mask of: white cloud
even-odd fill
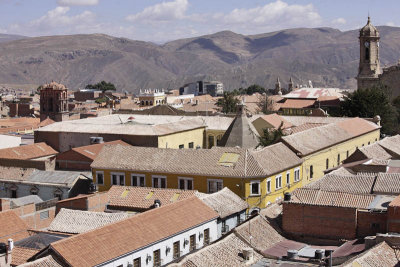
[[[347,23],[347,21],[343,18],[340,17],[340,18],[335,19],[331,22],[335,25],[343,25]]]
[[[57,1],[58,5],[63,6],[88,6],[97,5],[99,4],[99,0],[59,0]]]
[[[227,14],[218,13],[213,15],[213,18],[221,21],[227,25],[241,25],[247,28],[255,27],[264,27],[268,26],[274,28],[281,28],[294,26],[297,27],[312,26],[319,25],[322,21],[321,17],[311,4],[305,5],[290,5],[280,0],[253,8],[245,9],[235,9]]]
[[[131,15],[127,16],[126,19],[131,22],[149,22],[164,21],[162,22],[170,21],[178,19],[182,19],[186,18],[185,13],[189,5],[188,0],[176,0],[169,2],[163,2],[146,8],[141,12]]]
[[[388,22],[387,21],[386,26],[390,26],[394,27],[395,25],[395,23],[393,22]]]

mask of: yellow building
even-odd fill
[[[227,187],[248,202],[251,210],[265,207],[269,204],[283,198],[284,192],[289,192],[301,185],[301,160],[287,147],[281,143],[258,150],[251,150],[240,148],[216,147],[210,149],[188,150],[180,150],[110,145],[106,145],[91,165],[94,179],[99,191],[106,191],[113,185],[144,186],[160,188],[194,189],[204,193],[212,193]]]
[[[304,161],[302,167],[303,181],[303,185],[310,183],[310,182],[323,177],[325,170],[338,166],[358,148],[371,144],[379,140],[380,136],[380,126],[372,122],[359,118],[351,118],[299,132],[282,138],[282,142],[292,149]]]
[[[139,97],[138,95],[139,102],[141,107],[151,106],[155,106],[163,104],[167,103],[166,102],[166,96],[163,90],[151,89],[147,89],[149,90],[140,90]]]

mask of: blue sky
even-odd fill
[[[212,33],[223,30],[231,30],[238,33],[247,34],[254,34],[274,31],[287,28],[304,27],[332,27],[344,30],[359,28],[366,23],[366,18],[369,12],[375,25],[381,25],[400,26],[400,7],[399,0],[225,0],[166,0],[162,1],[154,0],[0,0],[0,33],[17,34],[32,36],[63,34],[92,33],[103,33],[115,36],[147,41],[160,42]]]

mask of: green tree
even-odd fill
[[[392,135],[397,133],[399,128],[398,117],[398,113],[395,107],[390,103],[390,90],[386,87],[382,85],[378,85],[373,87],[361,90],[358,90],[348,95],[341,105],[340,112],[342,116],[367,118],[371,118],[377,115],[381,116],[381,124],[382,126],[381,133],[387,135]]]
[[[266,89],[263,87],[259,85],[255,84],[254,84],[250,86],[244,90],[244,93],[250,95],[254,94],[255,93],[259,93],[261,94],[266,92]]]
[[[263,136],[260,136],[259,139],[259,146],[265,147],[279,142],[282,136],[284,136],[283,129],[282,131],[283,123],[282,121],[280,125],[277,130],[273,130],[266,128],[263,129]]]
[[[228,113],[235,112],[236,112],[237,108],[238,103],[239,105],[239,100],[235,95],[233,92],[224,92],[223,98],[218,99],[218,100],[216,104],[217,106],[222,108],[222,112],[226,114]]]
[[[101,82],[91,85],[93,84],[89,84],[84,88],[89,89],[95,89],[100,90],[104,93],[106,91],[116,91],[116,88],[114,84],[108,82],[102,81]]]

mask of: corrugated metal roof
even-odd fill
[[[27,182],[38,183],[55,184],[68,186],[72,186],[75,182],[80,176],[84,176],[88,178],[91,178],[92,176],[91,172],[86,172],[64,171],[46,171],[36,170],[28,177]]]

